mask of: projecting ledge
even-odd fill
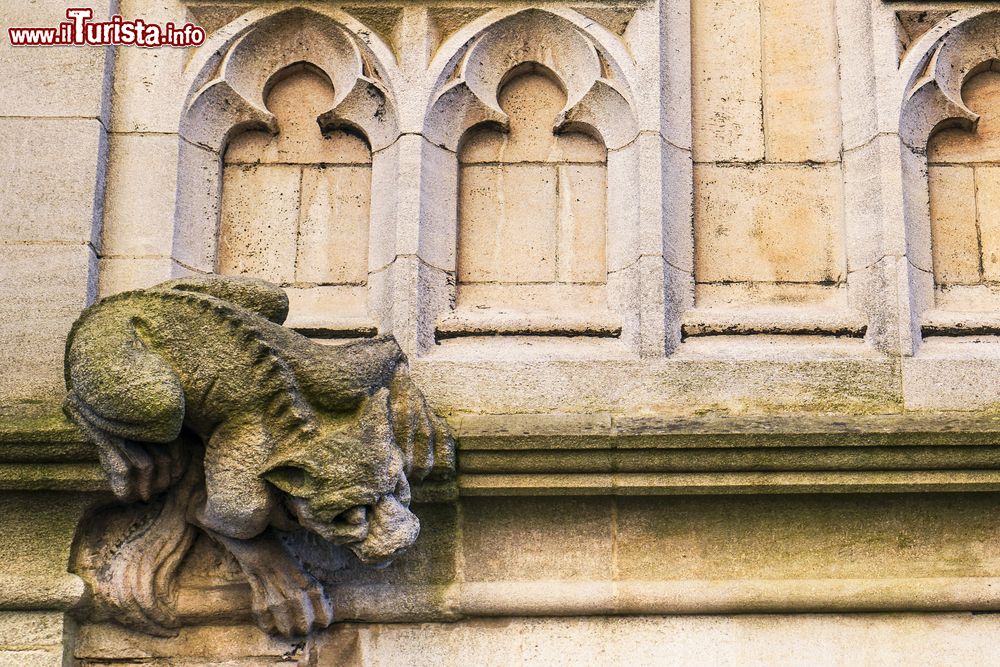
[[[775,472],[608,474],[461,474],[458,483],[460,496],[527,496],[572,495],[633,496],[650,495],[717,495],[838,493],[1000,492],[1000,471],[875,471],[869,472]]]
[[[694,495],[717,494],[976,492],[1000,491],[1000,422],[992,415],[899,414],[862,416],[785,415],[769,417],[626,418],[609,415],[472,415],[454,419],[458,436],[459,490],[461,495]]]
[[[792,414],[764,416],[638,417],[593,413],[589,414],[452,415],[448,420],[458,436],[458,490],[461,496],[509,495],[696,495],[719,494],[981,492],[1000,491],[1000,419],[990,414],[921,413],[870,415],[826,415]],[[94,451],[54,405],[30,409],[7,406],[0,421],[0,490],[106,491],[106,484]],[[454,497],[454,485],[422,484],[415,492],[417,502],[451,501]]]
[[[389,622],[419,622],[450,621],[471,617],[631,615],[642,614],[797,613],[826,612],[949,611],[1000,611],[1000,579],[991,577],[928,577],[922,578],[826,579],[758,579],[645,581],[641,580],[597,581],[534,581],[459,582],[438,586],[348,585],[338,588],[336,614],[338,621]],[[249,602],[249,593],[242,586],[223,590],[182,590],[178,610],[181,617],[193,624],[223,617],[237,618]],[[386,604],[390,600],[404,600],[406,604]]]

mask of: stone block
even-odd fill
[[[764,144],[761,71],[762,67],[760,0],[706,0],[692,3],[692,125],[694,157],[695,161],[756,161],[764,158]]]
[[[688,2],[677,5],[668,5],[661,8],[651,7],[647,10],[638,10],[637,17],[641,22],[634,22],[637,44],[648,43],[654,39],[652,28],[657,25],[660,43],[660,53],[666,56],[655,57],[653,53],[648,54],[651,67],[646,72],[651,75],[654,66],[660,70],[660,84],[655,91],[640,91],[640,99],[648,95],[653,108],[658,108],[660,129],[664,137],[669,143],[690,154],[692,146],[692,56],[692,7]],[[643,121],[647,118],[640,105],[636,110]],[[641,129],[654,129],[645,124]],[[646,29],[640,32],[640,25]]]
[[[301,193],[295,277],[297,282],[333,284],[363,284],[367,281],[370,207],[371,171],[370,167],[332,166],[327,168],[305,167],[302,172]]]
[[[368,289],[364,286],[355,286],[340,285],[300,288],[286,288],[290,303],[289,314],[286,325],[291,327],[302,326],[339,324],[370,325],[367,309],[367,297]]]
[[[641,169],[639,162],[639,146],[634,142],[621,149],[609,151],[608,156],[607,187],[607,256],[608,270],[612,272],[619,271],[634,264],[640,254],[639,231],[639,201],[636,195],[636,187]]]
[[[4,212],[5,221],[0,236],[5,241],[24,241],[97,242],[100,213],[103,202],[104,164],[106,148],[104,127],[96,120],[0,118],[0,142],[8,155],[17,157],[4,160],[0,166],[0,207]]]
[[[400,176],[401,160],[400,155],[402,151],[408,149],[412,150],[406,140],[410,135],[404,135],[392,145],[372,155],[372,175],[370,195],[371,225],[368,232],[370,239],[369,247],[368,268],[369,272],[376,272],[390,265],[399,252],[398,228],[400,223],[400,209],[404,201],[404,197],[411,198]],[[450,183],[442,178],[442,187],[451,186],[452,198],[457,197],[457,179],[454,154],[450,153],[451,158]],[[457,213],[457,205],[451,211],[453,221]],[[454,243],[452,243],[452,257],[454,257]],[[455,233],[454,221],[451,234]]]
[[[954,328],[974,328],[978,325],[988,326],[1000,312],[1000,292],[991,284],[977,284],[975,285],[958,285],[938,286],[933,289],[933,303],[928,305],[935,311],[929,314],[930,319],[944,326]],[[928,323],[928,314],[924,313],[924,322]],[[977,313],[976,317],[970,317],[970,313]]]
[[[337,665],[348,667],[372,667],[389,664],[406,664],[415,667],[470,664],[486,666],[599,664],[611,667],[675,667],[704,664],[732,667],[782,667],[807,664],[823,667],[846,665],[922,664],[935,666],[992,664],[1000,627],[994,614],[946,613],[910,614],[723,614],[557,618],[467,619],[453,623],[397,623],[368,626],[348,624],[332,627],[317,640],[306,666]]]
[[[612,538],[611,501],[606,498],[553,498],[542,504],[527,498],[476,498],[463,502],[462,525],[464,566],[463,573],[466,581],[584,580],[603,580],[611,576],[613,542]]]
[[[471,165],[460,168],[460,222],[458,240],[458,276],[460,282],[546,282],[556,279],[557,251],[555,220],[558,206],[556,167],[532,165],[485,166]]]
[[[222,207],[218,246],[218,269],[220,273],[232,275],[250,275],[278,283],[291,282],[294,278],[300,197],[301,170],[298,166],[278,165],[232,166],[224,170],[222,189]]]
[[[162,638],[148,636],[113,623],[103,624],[88,624],[80,628],[74,654],[78,660],[118,664],[128,660],[147,664],[152,661],[165,661],[193,664],[229,664],[228,661],[253,656],[262,664],[275,664],[284,655],[294,656],[299,653],[295,646],[301,642],[269,636],[254,627],[244,625],[220,626],[207,624],[182,629],[176,637]]]
[[[102,298],[120,292],[148,287],[189,272],[166,256],[134,257],[103,257],[99,264],[98,294]]]
[[[671,278],[667,276],[669,267],[660,255],[646,255],[641,257],[637,263],[636,277],[639,297],[640,319],[638,347],[642,356],[655,358],[662,356],[665,352],[668,341],[667,320],[667,298],[668,290],[672,291],[673,278],[676,278],[676,270],[670,270]]]
[[[567,314],[588,312],[593,313],[604,312],[607,300],[607,291],[604,285],[598,285],[554,283],[530,284],[516,286],[492,283],[467,283],[458,286],[457,295],[458,306],[462,309],[479,310],[490,308],[510,312],[545,312],[556,313],[561,311]]]
[[[458,202],[458,164],[455,154],[425,140],[420,139],[420,163],[421,169],[419,195],[420,203],[418,253],[422,261],[442,271],[456,272],[456,245]]]
[[[12,648],[17,648],[51,646],[61,646],[63,641],[64,617],[62,612],[28,611],[11,611],[0,613],[0,651]]]
[[[841,173],[838,166],[762,165],[754,167],[695,165],[695,274],[698,282],[750,281],[809,282],[840,281],[846,274]]]
[[[899,159],[895,161],[896,170],[886,165],[886,152],[893,151],[899,153],[898,139],[887,136],[896,146],[878,140],[867,143],[854,149],[844,151],[843,158],[844,190],[844,205],[848,271],[857,271],[868,267],[878,260],[886,246],[881,227],[872,224],[873,215],[881,217],[885,209],[882,191],[883,179],[893,178],[893,172],[898,173]],[[898,246],[905,249],[905,241]]]
[[[703,283],[695,286],[695,299],[699,305],[730,311],[733,317],[738,319],[744,316],[742,312],[751,309],[761,313],[770,311],[781,312],[786,317],[795,317],[784,304],[794,304],[793,311],[823,311],[827,316],[832,315],[831,310],[844,310],[848,305],[847,285],[833,286],[803,283]],[[798,315],[808,317],[807,313],[803,312]]]
[[[933,166],[928,168],[928,182],[930,198],[931,232],[933,265],[935,280],[938,284],[974,284],[980,281],[980,260],[976,210],[976,189],[974,169],[967,166]]]
[[[672,266],[688,273],[693,273],[693,237],[692,220],[693,198],[693,166],[690,151],[680,149],[666,142],[661,142],[662,158],[662,194],[664,241],[663,255]]]
[[[563,165],[558,167],[558,206],[557,279],[561,282],[606,282],[606,267],[607,209],[606,200],[607,174],[604,165]]]
[[[883,163],[882,188],[886,202],[881,223],[883,246],[881,257],[887,254],[900,255],[905,254],[909,262],[915,267],[927,273],[933,273],[933,264],[928,183],[928,167],[925,155],[899,143],[894,137],[880,136],[876,141],[882,144],[880,159]],[[898,164],[894,156],[899,156]],[[903,206],[897,205],[901,199]]]
[[[26,3],[7,3],[3,10],[4,41],[0,46],[0,71],[4,72],[5,85],[0,100],[0,116],[31,116],[100,118],[110,80],[108,62],[114,58],[113,49],[86,47],[12,47],[7,39],[6,27],[53,27],[66,20],[67,3],[56,0],[40,0]],[[105,1],[85,5],[94,8],[95,20],[106,20],[111,3]]]
[[[990,282],[1000,281],[1000,166],[976,166],[975,171],[975,204],[981,251],[981,260],[984,280]]]
[[[110,130],[117,133],[131,132],[174,133],[178,132],[178,121],[182,116],[188,91],[179,84],[179,75],[191,56],[190,49],[129,47],[116,49],[113,76],[110,122]],[[140,18],[149,22],[176,22],[185,17],[177,6],[164,3],[159,5],[137,0],[120,0],[118,4],[120,13],[127,18]],[[77,48],[72,50],[79,55],[84,49]]]
[[[221,202],[220,188],[223,181],[221,161],[217,153],[184,140],[180,142],[178,163],[178,181],[176,195],[176,211],[172,249],[171,255],[179,262],[198,271],[208,273],[218,270],[218,238]]]
[[[177,185],[179,137],[175,134],[161,135],[115,134],[110,136],[107,188],[102,243],[103,252],[107,255],[153,255],[166,253],[172,247]]]
[[[869,142],[877,133],[877,105],[871,102],[877,99],[876,64],[872,52],[872,6],[862,3],[836,3],[836,32],[838,67],[840,74],[840,113],[843,118],[842,131],[845,151],[857,148]]]
[[[456,153],[436,145],[416,134],[402,136],[387,149],[379,151],[373,156],[372,220],[371,271],[383,268],[399,255],[417,255],[425,263],[443,271],[455,271],[459,179]]]
[[[0,667],[64,667],[63,650],[59,648],[46,650],[42,649],[26,650],[22,651],[18,650],[0,650]]]
[[[809,3],[798,0],[762,0],[761,7],[763,31],[763,104],[766,160],[794,162],[839,160],[841,144],[840,91],[838,72],[837,30],[833,0],[815,0]]]
[[[626,195],[637,198],[639,212],[637,224],[639,230],[638,249],[641,256],[663,255],[666,241],[664,220],[666,203],[664,199],[665,190],[664,185],[666,162],[662,138],[659,134],[644,132],[638,136],[634,143],[637,149],[637,160],[638,172],[635,180],[626,191]]]
[[[49,608],[56,606],[55,600],[72,596],[74,586],[63,583],[68,579],[80,583],[79,579],[66,571],[77,526],[83,513],[98,499],[94,494],[78,492],[8,492],[4,493],[4,513],[0,528],[0,561],[3,565],[0,575],[3,585],[3,598],[36,600],[34,608],[39,608],[48,599]],[[77,599],[84,590],[81,586],[77,593]],[[52,631],[42,630],[42,636]]]
[[[925,339],[921,345],[919,357],[904,359],[902,373],[904,396],[907,410],[994,411],[1000,408],[1000,356],[980,339],[975,337],[965,339]]]
[[[1000,499],[991,495],[972,496],[953,494],[899,495],[871,496],[796,496],[794,501],[782,496],[720,497],[676,497],[666,506],[661,499],[625,498],[618,499],[616,570],[620,579],[645,581],[678,580],[835,578],[844,579],[967,576],[994,576],[1000,569],[1000,539],[979,523],[996,511]]]
[[[0,264],[4,278],[0,303],[0,398],[58,396],[64,391],[62,363],[66,335],[81,309],[88,305],[96,292],[96,259],[91,247],[84,245],[10,245],[0,245]]]
[[[681,415],[717,411],[735,414],[825,412],[898,412],[902,401],[897,361],[873,353],[863,341],[835,339],[818,343],[815,338],[788,336],[779,338],[744,336],[738,341],[718,335],[688,340],[670,359],[636,359],[612,341],[524,341],[495,339],[446,341],[420,359],[411,359],[412,373],[441,412],[524,413],[614,411]]]

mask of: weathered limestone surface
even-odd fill
[[[0,38],[0,137],[7,154],[0,176],[0,523],[0,665],[545,664],[592,662],[615,664],[991,664],[997,629],[993,613],[1000,609],[1000,435],[1000,159],[1000,2],[899,2],[860,0],[684,0],[511,3],[122,0],[113,7],[129,19],[200,23],[209,39],[193,49],[14,48]],[[409,483],[396,474],[429,446],[431,414],[442,414],[457,433],[457,478]],[[77,427],[58,414],[66,390],[60,364],[71,323],[99,296],[112,299],[89,314],[118,312],[117,327],[97,326],[71,356],[70,386]],[[329,511],[308,483],[377,478],[384,492]],[[56,25],[66,4],[39,0],[0,9],[0,26]],[[158,290],[116,297],[172,279],[191,303],[238,314],[217,332]],[[288,296],[217,293],[216,274],[262,277],[281,284]],[[262,401],[274,377],[256,373],[248,317],[287,384]],[[386,570],[362,567],[345,543],[368,555],[398,556]],[[231,299],[274,316],[289,307],[288,331],[232,305]],[[373,368],[385,370],[350,402],[340,391]],[[407,389],[389,377],[400,356],[389,335],[409,358]],[[388,360],[349,364],[359,350],[388,350]],[[310,417],[286,433],[283,405]],[[150,342],[166,330],[178,344],[171,356]],[[122,628],[112,618],[140,625],[171,639]]]
[[[714,2],[695,3],[692,28],[695,189],[694,239],[696,284],[712,286],[695,294],[698,308],[753,308],[757,306],[809,307],[817,298],[808,296],[823,284],[846,286],[843,188],[840,164],[841,144],[835,3],[830,0],[805,5],[795,0],[753,0],[738,3]],[[795,285],[802,297],[766,289],[772,285]],[[847,300],[831,306],[844,313]],[[734,293],[750,294],[750,299],[736,297]],[[774,322],[772,329],[781,331],[781,322]]]
[[[178,625],[174,575],[200,529],[237,562],[252,590],[255,619],[263,630],[293,637],[330,624],[334,610],[321,585],[282,535],[303,528],[325,541],[347,548],[367,565],[384,565],[411,546],[419,533],[419,520],[407,508],[411,497],[407,477],[448,476],[454,463],[453,443],[446,426],[433,414],[412,382],[396,342],[385,338],[338,347],[324,347],[280,326],[288,313],[288,299],[279,287],[258,280],[215,277],[179,280],[119,295],[88,308],[74,325],[66,348],[66,413],[96,448],[114,494],[126,506],[103,508],[89,517],[74,554],[73,569],[89,583],[93,618],[108,618],[162,636]]]
[[[995,616],[964,614],[905,615],[901,614],[855,615],[825,615],[663,616],[611,618],[530,618],[507,620],[486,619],[450,624],[343,625],[304,645],[265,640],[248,628],[208,627],[186,631],[176,639],[162,640],[110,653],[106,646],[129,646],[132,638],[107,625],[84,628],[75,654],[84,665],[147,664],[149,660],[177,660],[177,664],[224,665],[273,665],[365,667],[403,662],[414,665],[571,665],[595,661],[608,665],[684,665],[708,663],[720,665],[796,665],[805,662],[821,665],[906,663],[916,661],[926,665],[989,664],[998,632]]]
[[[110,49],[48,48],[12,48],[4,37],[0,50],[3,90],[0,96],[0,140],[7,156],[0,168],[0,207],[6,215],[0,229],[0,283],[7,309],[0,318],[0,339],[4,350],[0,376],[0,398],[52,395],[59,391],[59,372],[41,359],[55,355],[65,339],[67,322],[94,298],[96,291],[96,257],[100,241],[106,171],[108,100],[113,53]],[[65,4],[52,0],[6,6],[0,13],[3,26],[53,25],[65,18]],[[109,3],[96,3],[95,12],[108,11]]]

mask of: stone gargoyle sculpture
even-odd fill
[[[454,469],[454,445],[445,423],[432,412],[410,377],[405,358],[393,338],[380,338],[339,345],[322,345],[281,326],[289,308],[286,294],[276,286],[254,279],[208,277],[177,280],[109,297],[85,310],[72,329],[66,345],[66,413],[93,443],[123,512],[103,511],[87,535],[77,538],[73,569],[89,583],[89,618],[110,618],[155,635],[172,635],[179,623],[174,605],[176,572],[200,530],[232,556],[250,584],[255,618],[263,630],[296,637],[332,623],[333,609],[327,592],[303,565],[284,534],[304,529],[333,544],[348,548],[364,563],[376,566],[386,563],[415,543],[420,522],[409,509],[410,480],[448,477]]]

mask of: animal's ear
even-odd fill
[[[282,491],[294,496],[303,497],[310,495],[314,481],[311,475],[304,468],[293,465],[280,465],[267,471],[263,475],[264,479]]]

